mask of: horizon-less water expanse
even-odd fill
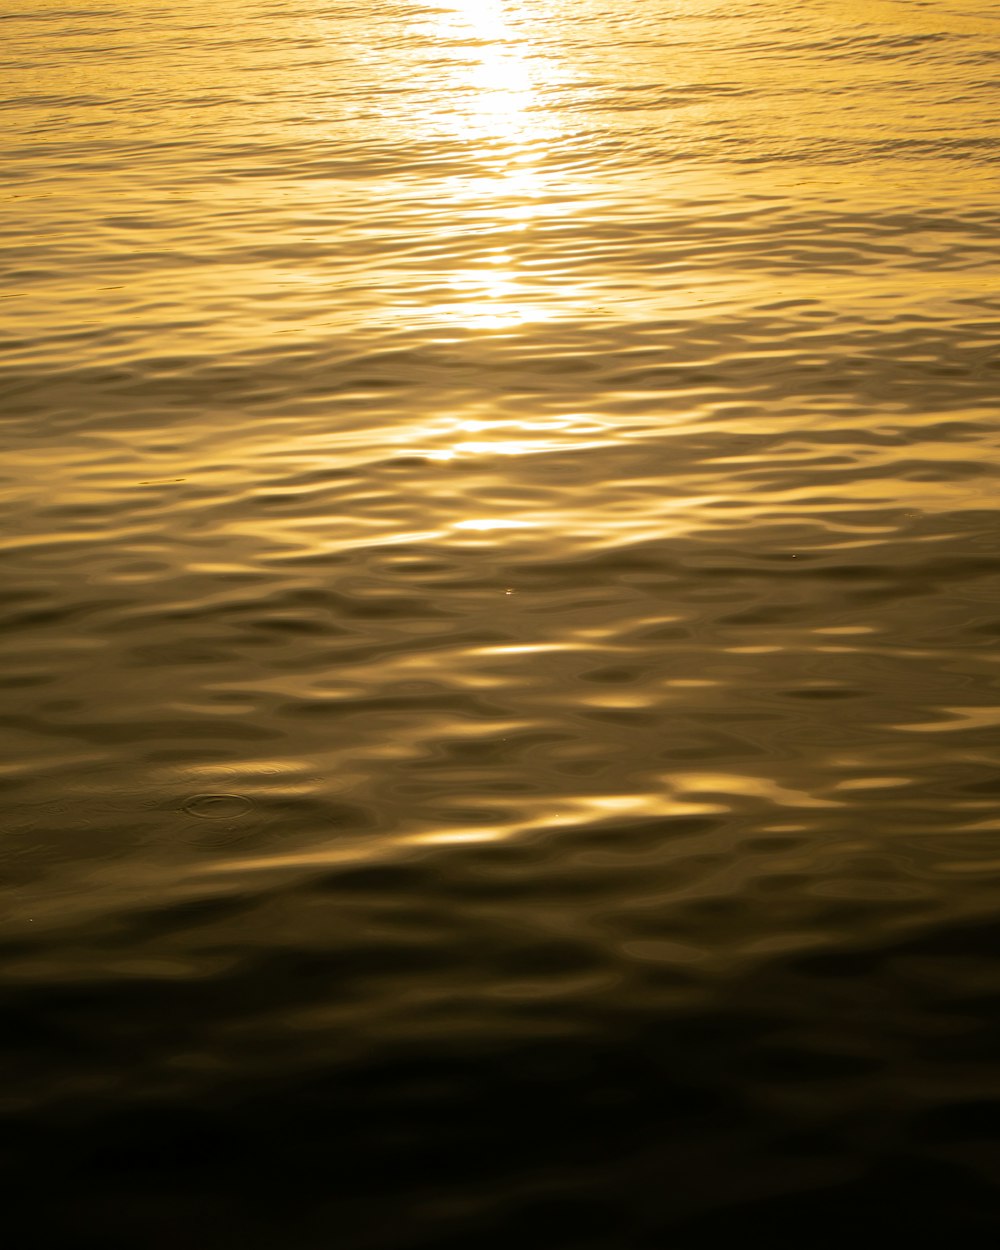
[[[0,204],[2,794],[0,1016],[5,1222],[23,1245],[266,1250],[677,1250],[735,1237],[873,1243],[919,1230],[967,1240],[1000,1231],[1000,502],[998,192],[1000,10],[989,0],[265,0],[11,0],[0,16],[4,175]]]

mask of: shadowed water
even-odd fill
[[[387,1250],[653,1250],[757,1233],[813,1243],[918,1230],[965,1237],[1000,1232],[997,1174],[1000,1119],[1000,640],[997,79],[1000,14],[989,0],[638,0],[616,8],[593,0],[17,0],[2,13],[4,187],[0,195],[3,754],[0,1152],[35,1230],[68,1246]]]

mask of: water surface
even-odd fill
[[[998,386],[997,12],[990,0],[636,0],[619,8],[592,0],[18,0],[3,13],[2,384],[3,916],[4,1147],[33,1219],[73,1245],[389,1249],[518,1245],[585,1250],[703,1245],[717,1235],[995,1231],[1000,1025]]]

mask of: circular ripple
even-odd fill
[[[253,808],[253,804],[251,800],[243,796],[235,794],[215,793],[217,794],[200,794],[192,796],[183,803],[183,810],[190,815],[205,819],[231,819],[244,815]]]

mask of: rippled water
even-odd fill
[[[34,1225],[75,1246],[637,1250],[728,1236],[997,1231],[1000,1106],[1000,552],[998,548],[998,18],[992,0],[635,0],[617,7],[591,0],[13,0],[3,14],[2,370],[3,650],[3,1150]]]

